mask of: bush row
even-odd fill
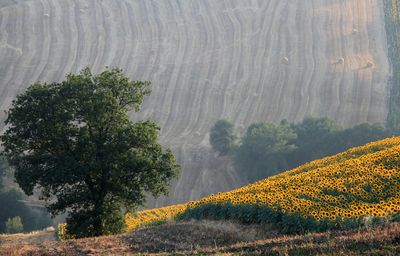
[[[304,217],[299,214],[287,213],[281,209],[272,209],[266,206],[261,206],[254,204],[247,204],[235,205],[228,202],[226,203],[209,203],[193,208],[189,208],[175,217],[176,221],[196,219],[229,220],[237,221],[244,224],[268,224],[283,233],[290,234],[302,234],[310,232],[322,232],[330,230],[345,230],[363,227],[370,227],[383,224],[392,221],[396,221],[400,219],[398,214],[394,215],[389,218],[368,216],[362,216],[358,218],[338,218],[334,220],[324,218],[317,220],[312,217]]]

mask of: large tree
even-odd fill
[[[68,211],[67,224],[69,232],[78,237],[118,233],[124,229],[124,211],[134,209],[145,202],[145,196],[147,191],[155,196],[168,193],[168,182],[177,175],[179,168],[170,149],[164,151],[158,142],[159,128],[155,123],[149,121],[133,122],[128,118],[128,111],[138,111],[145,95],[150,94],[149,82],[132,81],[124,75],[120,69],[107,70],[99,74],[93,74],[87,67],[78,74],[69,74],[63,82],[50,84],[38,83],[31,86],[14,100],[6,121],[6,131],[1,138],[4,146],[4,154],[9,162],[15,169],[15,179],[28,196],[35,190],[41,191],[41,199],[45,199],[49,210],[53,215]]]

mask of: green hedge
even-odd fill
[[[287,213],[281,209],[275,210],[265,206],[240,204],[242,205],[234,205],[229,202],[225,203],[210,203],[189,209],[175,217],[177,221],[194,219],[199,220],[203,219],[220,220],[232,220],[240,222],[244,224],[269,224],[283,233],[292,234],[302,234],[310,232],[322,232],[330,230],[345,230],[363,227],[369,227],[386,223],[392,220],[400,220],[398,215],[388,218],[378,217],[362,216],[358,218],[338,218],[335,220],[331,220],[326,218],[318,220],[312,217],[305,218],[298,214]]]

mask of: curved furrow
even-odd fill
[[[242,41],[240,45],[241,49],[239,57],[239,64],[234,71],[237,75],[233,76],[233,81],[236,81],[236,87],[244,87],[248,89],[247,95],[247,99],[243,103],[248,106],[248,113],[251,113],[249,120],[254,117],[258,116],[256,109],[258,94],[258,90],[259,84],[255,82],[249,82],[253,80],[252,79],[254,70],[256,70],[259,68],[253,62],[254,57],[251,50],[254,49],[258,52],[258,49],[255,49],[252,44],[253,42],[253,36],[251,32],[251,26],[248,25],[252,19],[248,19],[247,17],[251,17],[255,9],[250,5],[248,9],[246,9],[246,6],[237,6],[235,11],[237,19],[240,25],[239,26],[241,34]],[[243,11],[238,11],[243,8]]]
[[[42,21],[41,34],[38,35],[42,38],[42,42],[43,46],[40,52],[41,54],[39,61],[38,69],[35,73],[38,77],[34,80],[36,81],[46,81],[42,79],[46,79],[45,73],[49,70],[46,70],[46,66],[48,61],[49,61],[51,50],[51,46],[53,38],[51,36],[50,27],[51,29],[50,18],[51,16],[49,4],[47,0],[40,0],[42,7],[43,12],[42,13],[43,17]]]
[[[271,121],[272,119],[272,115],[275,110],[273,108],[275,104],[274,101],[274,96],[279,82],[279,77],[276,75],[278,71],[282,66],[281,59],[285,56],[280,56],[279,52],[275,51],[274,47],[277,45],[276,41],[278,37],[275,27],[278,26],[279,16],[280,18],[281,2],[279,1],[274,1],[273,3],[269,4],[265,7],[266,14],[269,18],[265,24],[266,32],[263,36],[265,46],[265,58],[264,60],[265,64],[263,70],[262,68],[263,76],[262,83],[259,85],[262,86],[262,100],[259,106],[264,109],[262,113],[259,117],[255,117],[256,121],[260,121],[264,120]],[[245,111],[242,114],[241,122],[243,125],[243,129],[247,126],[249,121],[246,117]]]
[[[205,27],[205,33],[202,35],[197,29],[194,34],[196,45],[191,54],[195,60],[191,67],[190,73],[191,73],[190,79],[188,83],[192,84],[193,98],[193,102],[190,102],[193,106],[190,116],[190,120],[184,134],[192,137],[194,142],[200,144],[208,131],[205,125],[203,117],[213,119],[216,115],[217,108],[221,109],[221,107],[217,107],[214,103],[216,98],[221,102],[220,106],[224,105],[221,91],[215,91],[215,89],[218,85],[209,82],[214,79],[206,80],[210,73],[211,63],[216,63],[216,56],[207,54],[206,55],[196,56],[196,52],[205,52],[209,50],[214,53],[217,47],[223,47],[219,37],[215,28],[220,26],[220,21],[218,20],[218,16],[215,12],[211,13],[206,11],[211,7],[209,2],[204,1],[199,9],[202,10],[201,20],[204,22],[200,24]],[[192,9],[196,8],[193,2],[190,6]],[[201,110],[196,106],[205,106]],[[223,86],[221,83],[219,86]]]
[[[237,9],[237,2],[231,1],[225,1],[227,8],[227,12],[232,25],[233,37],[231,52],[232,58],[230,63],[226,65],[229,69],[228,75],[226,80],[230,86],[232,84],[232,89],[235,101],[240,102],[240,104],[235,104],[233,107],[233,111],[241,113],[247,112],[248,117],[252,115],[251,111],[247,111],[241,106],[249,103],[249,95],[252,87],[256,85],[250,84],[241,85],[239,81],[235,78],[239,68],[243,51],[243,45],[246,41],[246,38],[244,36],[244,32],[238,16],[236,15]],[[244,65],[251,65],[248,62]]]
[[[130,48],[128,42],[132,39],[131,31],[129,27],[130,26],[130,22],[126,7],[126,1],[115,1],[117,8],[117,15],[119,24],[117,25],[119,26],[117,34],[117,38],[119,38],[122,40],[118,40],[119,45],[118,49],[118,53],[114,57],[113,66],[127,67],[127,64],[130,60],[129,55],[130,57]]]
[[[90,64],[90,44],[92,39],[91,34],[91,30],[87,31],[86,27],[89,27],[85,24],[85,20],[91,20],[87,17],[87,13],[85,13],[85,7],[87,3],[84,3],[80,1],[74,1],[74,5],[73,9],[74,15],[74,19],[77,31],[76,38],[77,36],[77,42],[76,55],[74,63],[72,68],[74,73]],[[103,68],[105,67],[100,67]]]
[[[165,11],[162,5],[160,8],[158,1],[152,1],[150,6],[148,8],[151,12],[152,24],[154,28],[155,26],[153,38],[157,40],[151,40],[151,45],[150,54],[152,58],[152,61],[145,64],[148,65],[148,73],[146,77],[147,80],[154,80],[156,84],[154,84],[158,90],[158,94],[157,98],[161,101],[163,95],[160,89],[164,87],[170,85],[163,81],[163,68],[159,68],[166,64],[163,61],[163,56],[168,48],[163,45],[168,40],[164,40],[166,32],[163,30],[169,28],[163,24],[163,15]],[[163,109],[156,109],[154,105],[150,107],[147,107],[148,111],[147,116],[155,120],[159,120],[160,116],[163,112]],[[164,127],[164,124],[161,125]]]
[[[70,35],[68,42],[68,51],[69,55],[67,55],[67,59],[63,60],[66,64],[65,69],[69,72],[73,72],[74,70],[74,66],[77,60],[76,60],[78,44],[77,29],[75,21],[75,15],[74,8],[73,4],[66,4],[64,8],[64,15],[67,17],[63,18],[67,20],[66,24],[67,28],[66,32]],[[100,51],[99,54],[101,53]]]
[[[43,60],[47,60],[46,61],[41,72],[39,76],[39,81],[45,81],[51,83],[59,80],[59,74],[56,69],[56,68],[60,61],[60,56],[62,52],[58,45],[58,35],[61,33],[58,30],[56,19],[58,13],[55,12],[55,8],[52,1],[47,0],[43,0],[46,6],[44,16],[46,19],[47,24],[46,26],[46,33],[50,39],[49,38],[49,43],[46,48],[47,56],[49,56]]]
[[[260,42],[262,38],[261,34],[263,26],[260,25],[260,20],[262,20],[263,15],[259,15],[262,9],[253,1],[246,9],[246,4],[243,2],[239,2],[240,6],[236,6],[234,14],[237,18],[240,25],[240,30],[242,33],[241,51],[239,58],[242,59],[237,67],[236,75],[233,79],[237,88],[245,88],[248,92],[247,102],[249,103],[248,111],[249,113],[248,118],[253,118],[258,116],[257,107],[259,104],[259,100],[260,96],[259,93],[261,85],[259,81],[263,72],[257,65],[261,65],[262,57],[265,52],[265,46]],[[224,107],[229,111],[231,104],[228,104]],[[236,88],[231,88],[231,93],[237,90]],[[238,10],[243,9],[242,12]],[[250,19],[247,17],[253,17]]]
[[[325,53],[331,51],[328,47],[325,27],[329,19],[325,12],[321,11],[314,12],[314,20],[315,24],[320,24],[320,26],[314,26],[313,35],[313,55],[314,65],[312,73],[310,80],[306,80],[305,86],[301,86],[301,92],[300,97],[303,98],[303,102],[304,108],[299,110],[299,113],[308,113],[311,115],[316,115],[319,107],[322,103],[320,97],[318,97],[321,84],[326,87],[330,85],[328,83],[329,71],[332,67],[333,63]],[[323,1],[320,1],[315,4],[314,2],[314,8],[322,9]],[[298,21],[298,26],[302,25]],[[297,116],[298,119],[302,117]],[[302,14],[298,14],[299,16]]]
[[[214,52],[216,41],[215,34],[214,27],[210,24],[216,24],[217,21],[212,16],[197,15],[199,16],[194,16],[196,19],[201,18],[206,29],[201,34],[201,28],[195,20],[192,20],[193,24],[192,27],[197,29],[192,30],[195,39],[196,45],[191,54],[194,61],[190,68],[190,77],[188,82],[192,88],[193,92],[196,96],[194,100],[191,104],[194,106],[205,106],[201,111],[193,107],[190,115],[190,119],[184,132],[188,136],[192,136],[195,143],[201,143],[201,138],[203,137],[200,131],[204,131],[204,125],[203,120],[205,112],[212,119],[215,114],[212,106],[214,106],[211,92],[212,88],[210,88],[212,85],[208,83],[208,78],[211,66],[206,63],[211,63],[211,57],[204,55],[196,55],[196,51],[203,52],[209,49]],[[208,8],[205,1],[203,7]],[[200,79],[196,80],[196,77],[200,77],[204,79]],[[196,9],[196,6],[191,6],[192,9]],[[192,3],[192,5],[196,5],[196,3]],[[198,5],[197,9],[201,9]],[[208,33],[211,29],[212,33]]]
[[[17,74],[18,72],[17,78],[12,79],[15,81],[14,86],[8,85],[15,92],[10,96],[12,97],[21,90],[25,89],[28,86],[33,83],[38,82],[34,78],[37,74],[37,56],[39,56],[42,45],[42,40],[37,40],[38,36],[36,32],[38,29],[39,24],[35,21],[37,10],[33,7],[28,5],[21,6],[21,14],[23,25],[21,32],[22,43],[21,50],[21,56],[17,60],[13,61],[13,65],[18,69]],[[26,33],[26,31],[33,31],[34,33]],[[17,82],[16,79],[22,79]]]
[[[342,118],[339,112],[341,105],[346,103],[340,94],[340,89],[342,86],[344,81],[344,76],[346,69],[350,64],[349,56],[344,55],[343,48],[344,43],[341,34],[342,30],[341,29],[343,16],[341,4],[342,6],[343,2],[338,2],[331,7],[334,11],[329,16],[328,22],[330,22],[329,27],[331,27],[330,31],[332,31],[331,38],[328,37],[327,45],[328,47],[327,51],[333,52],[333,54],[328,54],[328,59],[331,59],[333,63],[343,57],[344,62],[333,66],[333,70],[325,88],[322,88],[322,93],[323,97],[320,104],[325,100],[327,101],[325,106],[324,106],[323,110],[336,118]],[[347,92],[343,94],[347,98]]]
[[[92,0],[88,0],[81,5],[80,12],[85,16],[82,20],[85,36],[88,40],[85,43],[87,46],[88,55],[86,61],[85,59],[85,64],[92,68],[95,67],[96,58],[98,53],[99,42],[98,37],[99,39],[99,32],[97,24],[96,9],[96,2],[98,1]]]
[[[242,25],[239,18],[237,14],[237,2],[229,1],[225,1],[226,8],[226,12],[232,26],[233,37],[232,38],[232,46],[229,53],[232,57],[226,65],[230,69],[227,69],[228,72],[225,80],[230,88],[230,92],[232,96],[234,104],[231,106],[225,106],[226,109],[232,107],[232,111],[237,114],[236,118],[241,119],[245,119],[252,116],[254,114],[248,111],[247,116],[243,113],[247,111],[242,107],[249,102],[249,96],[252,89],[257,84],[240,84],[241,80],[235,80],[241,64],[240,60],[243,55],[244,45],[246,42],[245,34],[243,30]],[[245,62],[244,65],[250,65],[250,62]]]
[[[265,119],[270,121],[279,119],[274,119],[281,111],[278,107],[279,92],[282,87],[282,76],[285,68],[287,68],[285,64],[281,63],[281,59],[285,57],[286,53],[283,45],[280,44],[280,33],[279,29],[281,26],[281,14],[283,11],[284,2],[280,1],[276,1],[274,6],[270,9],[268,11],[271,16],[270,30],[267,38],[268,42],[268,53],[267,58],[270,64],[268,66],[265,71],[265,75],[266,83],[264,86],[266,87],[266,96],[265,101],[266,114]],[[241,112],[242,117],[241,118],[243,123],[247,126],[250,121],[246,116],[245,110]],[[262,121],[259,116],[257,121]]]
[[[233,121],[235,119],[232,113],[237,113],[237,105],[234,104],[235,96],[233,92],[235,91],[235,85],[228,80],[230,70],[223,67],[230,66],[233,61],[234,55],[230,54],[233,49],[233,45],[235,34],[234,25],[227,9],[227,5],[226,1],[220,1],[219,12],[210,12],[208,16],[204,16],[204,22],[206,22],[206,27],[211,29],[216,36],[216,45],[215,52],[209,53],[210,61],[213,69],[210,69],[210,73],[207,78],[206,85],[210,88],[211,100],[214,109],[213,123],[219,118],[229,118]],[[211,6],[209,1],[207,6]],[[211,17],[207,21],[206,17]],[[221,93],[225,93],[223,98]],[[218,27],[214,27],[217,23]],[[218,29],[220,33],[218,37]]]
[[[260,68],[255,68],[262,65],[262,61],[264,57],[265,51],[264,45],[262,43],[262,37],[261,35],[263,26],[261,25],[263,20],[262,16],[257,14],[261,11],[261,7],[256,2],[252,2],[252,9],[248,10],[249,14],[246,11],[245,15],[242,15],[243,22],[246,22],[246,17],[251,14],[254,18],[247,23],[249,32],[248,33],[250,47],[248,48],[249,52],[247,55],[247,60],[241,64],[241,68],[246,70],[244,72],[247,76],[241,81],[241,85],[246,84],[254,77],[254,89],[252,90],[251,97],[252,97],[251,102],[250,110],[254,116],[258,116],[260,112],[258,107],[260,104],[260,93],[262,86],[260,82],[263,73]],[[246,63],[252,63],[247,68]]]
[[[167,109],[171,107],[171,99],[174,92],[169,88],[172,86],[170,82],[171,77],[171,73],[174,69],[172,62],[174,62],[169,60],[171,55],[175,52],[173,48],[170,48],[170,52],[164,50],[159,54],[164,54],[164,61],[159,68],[161,73],[159,79],[151,81],[153,90],[152,95],[153,99],[159,103],[153,105],[151,100],[146,100],[143,108],[145,118],[151,117],[155,118],[159,123],[162,128],[162,139],[165,139],[165,126],[169,113]],[[149,44],[149,39],[144,38],[147,30],[147,25],[143,31],[140,25],[145,18],[143,18],[139,15],[135,15],[135,11],[139,6],[134,7],[130,10],[135,16],[134,18],[136,31],[137,31],[135,40],[137,40],[135,51],[140,53],[141,49],[140,40]],[[161,40],[167,41],[172,39],[170,38],[176,36],[169,32],[170,23],[166,23],[166,35]],[[163,11],[167,17],[172,16],[172,12],[173,8],[170,3],[164,7]],[[140,57],[134,61],[137,63],[140,61]]]
[[[369,18],[369,24],[371,25],[370,38],[373,38],[373,44],[370,44],[370,49],[376,49],[377,53],[373,60],[375,64],[373,75],[371,81],[371,86],[369,90],[369,95],[368,110],[366,114],[366,120],[370,121],[375,120],[380,116],[385,115],[386,117],[386,112],[382,112],[385,108],[386,102],[382,102],[377,99],[384,97],[384,92],[390,90],[389,85],[385,71],[390,69],[388,61],[386,57],[384,57],[388,55],[387,50],[387,42],[386,31],[383,24],[378,24]],[[374,2],[370,1],[370,2],[373,7],[378,13],[378,19],[385,19],[384,9],[384,5],[383,1]],[[382,38],[383,42],[379,43],[377,38]],[[380,36],[375,36],[374,33],[380,33]],[[381,105],[376,105],[379,103]]]
[[[276,5],[280,2],[272,1],[264,1],[263,4],[264,5],[261,12],[263,17],[263,21],[261,24],[260,44],[257,48],[257,55],[260,59],[259,63],[260,69],[260,78],[256,80],[260,89],[260,100],[258,103],[258,108],[259,118],[262,120],[268,120],[269,116],[269,109],[265,103],[268,99],[269,101],[271,87],[275,82],[272,77],[268,78],[266,74],[267,72],[271,72],[271,67],[279,64],[280,60],[277,60],[271,57],[271,43],[270,39],[272,35],[272,22],[275,16],[274,12],[271,13],[271,11],[276,9]],[[246,126],[244,120],[241,120],[240,126],[241,132],[244,132],[245,126]],[[259,47],[263,50],[260,52]]]
[[[117,67],[121,66],[123,54],[124,52],[126,40],[126,35],[124,32],[124,25],[123,27],[124,21],[122,20],[121,9],[121,1],[110,1],[106,7],[110,10],[109,23],[110,23],[109,27],[110,29],[108,33],[110,38],[113,40],[110,43],[112,51],[110,51],[110,56],[108,62],[110,67]]]
[[[153,80],[153,89],[152,96],[154,100],[146,100],[143,109],[145,117],[153,117],[159,123],[162,128],[162,138],[167,144],[167,136],[165,136],[165,129],[169,114],[168,110],[171,106],[172,99],[174,92],[174,86],[177,85],[171,83],[172,76],[171,75],[175,68],[173,64],[174,62],[176,53],[179,46],[176,38],[178,38],[176,21],[171,18],[175,16],[173,12],[174,7],[170,1],[163,6],[163,13],[167,22],[165,22],[165,31],[163,32],[162,53],[162,61],[159,68],[160,75],[157,80]],[[155,100],[159,104],[151,104]],[[139,24],[137,30],[140,31]],[[138,45],[137,49],[140,49]],[[141,32],[136,33],[140,34]]]
[[[148,72],[146,77],[156,77],[160,64],[162,45],[161,46],[163,36],[162,33],[162,22],[160,19],[160,11],[158,7],[157,1],[147,1],[148,9],[151,16],[151,27],[154,28],[152,32],[152,41],[151,39],[152,45],[150,53],[151,61],[147,63],[148,67]]]
[[[93,64],[92,68],[95,70],[102,70],[108,64],[104,63],[105,59],[104,55],[107,54],[106,42],[107,40],[106,38],[105,17],[103,13],[102,2],[97,1],[93,0],[94,5],[93,9],[95,13],[95,18],[94,22],[96,29],[96,33],[97,35],[95,39],[94,39],[97,43],[97,48],[95,52],[96,57]]]
[[[359,58],[357,65],[357,71],[358,81],[351,92],[348,88],[343,88],[342,93],[345,103],[350,103],[352,96],[355,98],[358,103],[362,106],[357,112],[352,113],[351,112],[352,116],[348,115],[345,117],[349,120],[357,115],[367,115],[368,108],[367,104],[369,100],[369,91],[370,90],[366,89],[371,87],[373,72],[373,68],[366,67],[369,60],[369,53],[365,57],[365,53],[370,49],[370,41],[373,40],[370,36],[369,27],[369,14],[365,8],[362,8],[363,12],[360,16],[365,20],[367,25],[365,29],[364,40],[365,40],[364,44],[365,48],[360,53],[362,54]],[[346,108],[342,107],[339,110],[338,116],[344,116],[344,111],[346,111]],[[344,52],[345,46],[345,42],[342,47]],[[366,1],[361,3],[365,5]],[[348,93],[345,92],[348,91]]]
[[[14,27],[11,22],[10,16],[15,15],[15,8],[8,7],[2,9],[0,17],[1,18],[0,33],[0,52],[3,57],[3,61],[8,61],[13,58],[14,52],[9,38],[10,33],[8,32],[7,28]],[[12,78],[13,71],[12,70],[14,66],[10,65],[3,65],[0,69],[0,80],[1,86],[0,90],[1,108],[2,112],[6,110],[9,103],[7,101],[7,89],[10,85],[10,81]]]
[[[1,110],[6,110],[11,103],[12,99],[12,95],[9,94],[10,90],[13,90],[13,88],[19,88],[19,85],[13,80],[17,79],[18,68],[16,64],[21,57],[16,44],[17,39],[13,36],[14,32],[17,28],[18,21],[12,17],[18,16],[19,10],[16,5],[1,9],[5,12],[4,15],[4,29],[2,34],[2,38],[0,38],[1,48],[5,51],[4,58],[1,59],[5,62],[9,62],[10,60],[14,60],[14,65],[5,65],[5,70],[2,76],[4,77],[0,89],[2,101],[1,102]]]
[[[336,76],[335,81],[336,82],[332,87],[331,93],[325,97],[332,100],[331,101],[327,110],[332,115],[336,118],[341,118],[341,114],[340,111],[343,105],[346,104],[345,98],[347,97],[350,92],[347,89],[344,84],[345,82],[350,81],[346,77],[346,72],[345,65],[339,65],[336,67],[340,70]],[[341,35],[343,34],[343,18],[344,14],[341,10],[345,9],[341,6],[346,3],[341,2],[337,5],[338,11],[336,12],[340,15],[335,15],[335,19],[334,21],[337,28],[335,31],[335,43],[336,41],[335,49],[337,49],[337,55],[336,59],[340,58],[341,55],[347,57],[344,51],[344,46],[345,44],[344,39]]]
[[[230,39],[226,37],[227,32],[232,28],[231,23],[226,21],[226,16],[223,11],[215,12],[204,12],[208,15],[201,15],[199,27],[204,24],[205,43],[201,50],[205,53],[201,55],[203,71],[200,75],[203,79],[200,80],[198,85],[201,98],[198,104],[205,107],[203,111],[198,111],[196,121],[193,128],[194,134],[198,142],[207,145],[208,123],[203,121],[209,119],[212,124],[219,118],[223,118],[232,119],[232,115],[225,112],[230,110],[226,105],[230,105],[231,97],[230,93],[232,84],[223,79],[224,73],[221,71],[226,64],[226,61],[224,61],[225,51],[230,47],[228,43]],[[203,1],[203,6],[204,10],[210,9],[216,7],[211,6],[209,2]],[[223,9],[224,2],[220,1],[217,9]],[[223,28],[219,32],[218,28]],[[203,34],[199,33],[200,37]]]
[[[387,37],[384,23],[374,23],[370,23],[375,27],[374,31],[380,35],[376,36],[377,40],[376,45],[378,47],[375,56],[376,61],[377,59],[377,73],[376,80],[373,81],[373,87],[371,93],[371,98],[369,111],[368,115],[367,120],[371,122],[371,121],[379,119],[379,117],[387,115],[387,105],[389,101],[389,96],[390,86],[389,79],[387,75],[387,71],[391,69],[390,64],[387,58],[388,54],[387,41]],[[374,2],[374,9],[378,11],[379,15],[376,19],[385,20],[384,5],[383,1]],[[382,101],[378,99],[387,98],[387,102],[382,102]],[[378,37],[383,41],[379,42]]]
[[[296,69],[296,65],[299,60],[293,60],[290,54],[289,44],[291,43],[285,36],[286,34],[284,33],[286,24],[288,17],[288,13],[289,1],[285,0],[287,1],[282,1],[282,10],[279,17],[280,21],[278,28],[278,34],[277,45],[281,46],[278,48],[281,56],[288,56],[290,57],[289,61],[292,61],[287,65],[280,65],[279,72],[279,78],[280,82],[278,88],[277,94],[275,96],[277,101],[276,104],[277,107],[273,113],[274,113],[272,120],[290,119],[290,107],[292,99],[291,98],[292,89],[296,83],[301,84],[303,81],[297,81],[293,84],[289,84],[289,82],[291,71]],[[303,24],[306,30],[308,28],[308,24]],[[307,52],[304,54],[308,54]]]
[[[66,20],[67,16],[63,14],[67,5],[63,4],[64,3],[51,2],[54,7],[54,13],[51,14],[56,18],[55,24],[56,24],[52,35],[57,38],[57,42],[59,58],[51,58],[54,60],[52,67],[58,70],[54,72],[54,76],[51,81],[57,81],[65,76],[65,74],[72,71],[67,69],[67,61],[71,53],[70,42],[71,35],[68,21]]]
[[[138,23],[139,23],[136,18],[137,15],[133,12],[133,7],[131,3],[127,2],[125,2],[125,7],[123,7],[127,10],[127,14],[129,18],[127,21],[130,28],[131,37],[128,37],[128,42],[127,46],[129,49],[129,56],[128,54],[129,59],[125,66],[122,67],[124,67],[126,72],[129,74],[133,73],[135,63],[136,63],[137,59],[135,55],[136,51],[137,53],[138,44],[137,42],[139,38],[139,32]]]
[[[115,38],[114,31],[118,29],[117,27],[113,26],[114,24],[112,19],[112,15],[113,11],[109,1],[101,1],[99,5],[99,9],[101,10],[102,18],[102,27],[104,30],[104,37],[101,39],[104,40],[104,53],[100,61],[100,65],[99,70],[95,70],[97,71],[104,70],[106,66],[112,67],[112,59],[115,52],[116,45],[118,40]],[[114,2],[116,1],[111,1]]]
[[[173,135],[177,131],[175,128],[178,123],[177,120],[181,119],[187,121],[184,117],[185,113],[180,112],[182,107],[187,107],[185,106],[180,106],[181,101],[184,101],[187,96],[183,95],[183,91],[190,93],[187,89],[184,88],[185,85],[178,83],[181,78],[181,74],[185,68],[185,58],[187,54],[189,47],[188,41],[190,40],[189,35],[188,29],[184,25],[185,21],[178,2],[174,4],[172,9],[176,18],[177,16],[177,31],[181,37],[179,41],[178,40],[178,45],[175,59],[173,63],[173,70],[171,75],[170,86],[167,91],[163,91],[169,94],[172,94],[167,104],[168,112],[167,120],[164,127],[164,136],[167,138],[172,138],[176,139],[177,136]]]
[[[372,77],[374,72],[372,68],[365,67],[368,61],[374,61],[369,59],[369,55],[365,56],[362,56],[360,63],[358,63],[359,82],[358,85],[353,92],[354,96],[358,98],[357,101],[364,107],[359,108],[358,112],[351,113],[353,116],[347,116],[348,120],[351,120],[355,116],[362,115],[367,116],[369,107],[368,105],[370,96],[369,88],[371,88],[372,82]],[[369,16],[373,13],[369,13],[366,8],[362,8],[363,12],[362,16],[365,17],[366,22],[367,26],[365,33],[365,50],[368,51],[371,49],[371,40],[375,40],[369,36],[371,36],[369,24],[370,20]],[[339,115],[343,115],[345,110],[343,107]],[[343,98],[348,97],[350,102],[351,98],[347,95],[343,94]],[[364,5],[368,5],[369,0],[362,3]],[[345,46],[343,43],[343,51],[345,50]]]
[[[319,39],[315,30],[316,18],[314,1],[310,1],[310,5],[307,6],[310,13],[304,14],[308,11],[305,9],[301,9],[301,6],[298,4],[299,11],[298,9],[296,17],[294,20],[295,23],[302,24],[301,16],[309,16],[309,28],[303,37],[311,39],[308,41],[303,40],[302,45],[296,49],[298,57],[300,58],[302,52],[305,52],[304,62],[300,61],[298,65],[299,66],[298,71],[299,71],[298,76],[301,77],[301,86],[297,85],[296,88],[296,95],[293,96],[299,99],[299,97],[304,99],[297,104],[293,104],[292,112],[295,113],[292,120],[299,121],[303,118],[303,114],[307,108],[308,100],[302,97],[307,97],[310,92],[309,89],[312,84],[312,81],[315,74],[315,69],[317,60],[315,56],[316,52],[315,45]],[[291,81],[290,84],[295,84],[296,86],[296,81]],[[306,91],[305,95],[302,94]]]
[[[180,134],[177,137],[178,141],[182,141],[182,139],[187,137],[192,136],[193,126],[193,122],[196,117],[199,110],[198,106],[200,106],[198,100],[201,93],[199,92],[203,90],[197,83],[200,81],[194,81],[194,72],[191,71],[195,68],[199,76],[201,68],[197,63],[190,63],[186,60],[192,60],[196,57],[194,53],[200,47],[197,43],[197,36],[192,29],[186,31],[188,37],[187,48],[186,47],[187,53],[183,65],[182,74],[178,83],[182,88],[178,91],[182,94],[177,97],[176,112],[180,113],[184,121],[185,119],[185,126],[182,127],[180,124],[175,122],[173,125],[173,130],[180,130]],[[190,19],[187,15],[187,10],[193,5],[189,4],[181,4],[180,6],[186,27],[191,23]],[[193,142],[195,143],[195,139]]]

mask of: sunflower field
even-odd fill
[[[400,210],[400,137],[394,137],[351,149],[343,153],[311,162],[294,169],[241,188],[227,192],[214,195],[184,204],[137,212],[126,216],[126,222],[130,231],[144,225],[171,220],[211,218],[216,219],[230,219],[237,220],[247,223],[269,223],[284,227],[291,232],[322,230],[332,228],[354,227],[373,222],[389,221],[398,218],[397,214]]]

